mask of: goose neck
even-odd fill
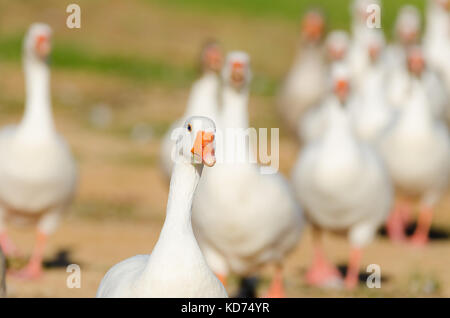
[[[32,57],[26,57],[24,62],[26,93],[25,113],[20,126],[21,135],[35,139],[44,136],[51,135],[54,131],[54,125],[51,111],[50,92],[50,71],[47,62],[39,61]]]
[[[247,105],[248,101],[248,90],[249,89],[245,88],[239,91],[232,88],[233,87],[225,86],[223,93],[223,99],[222,122],[224,128],[242,128],[246,129],[249,125]]]
[[[191,210],[193,197],[201,175],[202,169],[202,165],[193,165],[189,163],[177,163],[174,167],[171,180],[166,213],[166,218],[157,245],[161,244],[168,240],[172,241],[178,237],[189,235],[193,235],[191,221]]]

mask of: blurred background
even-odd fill
[[[233,0],[221,1],[199,0],[76,0],[81,9],[81,29],[66,28],[66,6],[74,1],[49,0],[0,0],[0,124],[16,123],[22,116],[24,105],[24,81],[21,60],[22,38],[32,22],[46,22],[54,29],[52,61],[52,100],[56,126],[69,142],[77,159],[80,171],[80,182],[76,199],[62,224],[50,239],[45,259],[46,271],[41,280],[29,282],[8,278],[8,295],[14,297],[93,297],[103,275],[114,264],[132,255],[150,253],[164,221],[168,189],[167,182],[159,168],[159,153],[160,139],[173,121],[183,114],[191,84],[198,75],[199,50],[204,41],[212,37],[217,38],[226,51],[237,49],[246,50],[251,56],[254,75],[250,101],[250,120],[253,127],[280,127],[280,169],[288,177],[299,148],[294,136],[284,129],[275,106],[277,89],[291,64],[297,49],[302,14],[312,6],[322,8],[326,14],[329,29],[349,27],[349,0]],[[306,286],[302,278],[310,261],[311,252],[310,235],[305,232],[297,249],[289,256],[286,266],[286,287],[288,297],[366,296],[375,297],[395,297],[426,296],[450,297],[450,193],[439,203],[433,222],[431,243],[424,251],[393,245],[381,234],[364,254],[362,270],[369,264],[380,264],[382,272],[382,289],[369,289],[363,283],[354,291],[325,291]],[[392,37],[392,27],[398,8],[407,3],[415,5],[423,12],[425,0],[383,1],[382,27],[387,37]],[[325,242],[330,258],[340,264],[347,260],[347,241],[343,238],[336,239],[330,233]],[[34,235],[33,228],[11,228],[12,237],[26,254],[31,252]],[[82,283],[80,289],[67,289],[65,265],[75,263],[81,266]],[[267,287],[269,278],[263,271],[261,291]],[[22,266],[25,260],[9,260],[9,266]],[[236,289],[236,279],[231,278],[230,290]]]

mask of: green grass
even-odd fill
[[[142,0],[148,2],[166,6],[178,9],[193,11],[202,11],[209,14],[231,14],[244,16],[248,18],[266,18],[270,24],[270,19],[281,19],[293,21],[298,21],[303,13],[310,8],[321,8],[328,18],[330,28],[348,28],[350,19],[349,11],[350,5],[353,0],[213,0]],[[386,30],[391,30],[398,8],[406,4],[412,4],[423,10],[425,4],[425,0],[385,0],[381,2],[383,7],[382,12],[383,26]]]
[[[196,68],[192,66],[176,65],[161,58],[151,58],[129,55],[128,56],[115,53],[100,53],[86,47],[68,42],[63,39],[56,39],[52,57],[52,64],[53,68],[77,71],[84,71],[109,76],[114,76],[139,82],[147,83],[152,82],[174,87],[189,87],[197,75]],[[350,0],[226,0],[141,0],[167,7],[170,10],[195,11],[199,17],[214,14],[228,14],[238,16],[245,16],[248,20],[264,18],[267,23],[277,23],[279,19],[297,22],[304,11],[311,7],[318,7],[323,9],[329,20],[330,29],[337,28],[348,28]],[[0,40],[0,59],[16,63],[20,61],[23,34],[3,34]],[[382,14],[383,28],[389,36],[398,8],[407,3],[412,3],[420,8],[424,7],[425,0],[398,0],[392,1],[384,0]],[[281,79],[274,76],[255,71],[252,87],[252,92],[259,95],[272,96],[276,93],[278,84]]]
[[[111,75],[133,80],[140,82],[152,82],[159,83],[176,87],[189,87],[197,75],[195,67],[187,67],[172,65],[160,60],[150,59],[145,59],[141,57],[118,55],[114,53],[108,54],[100,54],[94,51],[61,41],[55,41],[51,61],[52,67],[60,69],[85,71],[107,75]],[[0,39],[0,60],[16,62],[20,61],[22,42],[22,34],[18,35],[4,36]],[[261,74],[256,74],[253,83],[254,92],[263,95],[272,95],[276,90],[277,79]]]
[[[123,56],[112,53],[107,55],[98,53],[67,43],[60,41],[55,41],[51,61],[52,67],[63,69],[81,70],[123,77],[140,81],[152,81],[166,83],[179,86],[185,85],[190,82],[195,76],[195,72],[194,68],[182,68],[167,64],[162,61],[146,59],[132,56]],[[22,35],[12,35],[14,36],[3,37],[0,41],[0,59],[10,61],[19,61],[21,55]]]

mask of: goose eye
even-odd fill
[[[192,131],[192,127],[191,124],[188,124],[187,128],[190,133]]]

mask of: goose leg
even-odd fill
[[[1,248],[4,252],[5,256],[12,257],[14,257],[19,256],[19,252],[17,248],[10,238],[5,229],[0,234],[0,246]]]
[[[423,206],[419,214],[418,220],[417,227],[412,237],[411,238],[411,243],[416,246],[423,246],[427,244],[428,240],[429,231],[431,226],[433,213],[433,209],[427,206]]]
[[[62,207],[57,207],[43,216],[40,220],[38,224],[35,246],[31,257],[28,263],[25,268],[19,271],[11,273],[12,275],[18,278],[23,279],[36,279],[42,277],[42,266],[43,258],[48,236],[53,233],[59,223],[61,215]]]
[[[46,244],[47,239],[48,235],[44,233],[39,231],[38,230],[36,238],[36,243],[31,257],[28,263],[24,269],[10,273],[15,277],[21,279],[36,279],[42,276],[42,266],[43,256]]]
[[[18,256],[19,254],[18,250],[14,243],[12,241],[7,233],[4,221],[5,215],[5,211],[3,207],[0,207],[0,246],[5,256]]]
[[[358,283],[359,275],[359,269],[362,252],[360,248],[352,248],[350,254],[349,262],[346,276],[345,281],[345,285],[347,289],[352,289],[356,287]]]
[[[283,281],[282,266],[281,264],[277,264],[273,278],[270,286],[265,298],[285,298],[285,293]]]
[[[387,232],[390,239],[395,242],[402,242],[406,240],[406,236],[405,231],[408,221],[409,223],[410,211],[410,205],[406,202],[397,201],[395,205],[394,209],[387,221],[386,226]]]
[[[322,244],[322,231],[314,226],[313,231],[314,257],[313,263],[312,264],[306,275],[306,280],[308,284],[315,286],[324,286],[336,284],[339,284],[341,280],[341,275],[337,268],[332,264],[327,261],[324,255]]]

